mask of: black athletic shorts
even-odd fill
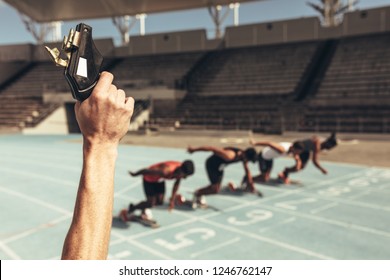
[[[310,158],[310,151],[305,151],[307,152],[302,152],[299,156],[301,160],[302,166],[303,169]]]
[[[151,196],[155,196],[161,194],[165,194],[165,181],[159,182],[148,182],[144,180],[143,181],[143,185],[145,194],[147,197]]]
[[[219,157],[215,155],[211,155],[206,161],[206,170],[208,175],[209,181],[210,179],[211,184],[215,184],[223,182],[222,181],[223,175],[224,161]]]
[[[271,171],[271,170],[273,166],[273,160],[267,160],[262,157],[262,153],[260,152],[258,156],[259,167],[261,174],[263,174],[267,172]]]

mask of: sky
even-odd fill
[[[272,21],[295,18],[317,16],[316,12],[306,4],[307,2],[320,3],[320,0],[269,0],[265,1],[253,2],[241,4],[239,10],[240,15],[239,20],[240,25],[247,24]],[[215,30],[212,20],[206,8],[175,12],[151,14],[147,15],[146,22],[146,34],[198,29],[206,29],[209,39],[213,38]],[[0,0],[0,45],[35,43],[33,36],[27,31],[17,11],[6,3]],[[96,19],[94,20],[84,20],[65,22],[62,25],[62,36],[67,35],[70,29],[75,27],[78,23],[83,22],[93,27],[94,38],[113,38],[115,43],[119,45],[120,39],[120,34],[113,24],[111,19]],[[390,0],[358,0],[357,9],[365,9],[386,6],[390,6]],[[230,12],[222,27],[223,29],[227,26],[233,26],[233,12]],[[139,23],[137,23],[131,31],[130,35],[139,35]],[[348,0],[343,0],[346,4]]]

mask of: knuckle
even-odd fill
[[[101,77],[109,79],[113,79],[114,77],[112,73],[105,71],[104,70],[101,74]]]
[[[113,84],[111,84],[109,90],[111,93],[116,93],[118,91],[117,87]]]

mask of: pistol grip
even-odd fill
[[[80,101],[87,99],[90,95],[99,78],[100,69],[103,61],[103,58],[96,47],[92,38],[92,28],[85,24],[81,23],[76,26],[76,38],[74,38],[69,61],[64,73],[67,81],[71,89],[74,98]]]

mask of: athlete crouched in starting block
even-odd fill
[[[338,142],[335,133],[332,133],[328,138],[324,139],[317,136],[298,141],[302,143],[303,149],[299,156],[300,160],[300,164],[290,167],[285,168],[283,172],[279,173],[278,177],[280,181],[287,184],[290,182],[289,178],[289,174],[303,170],[307,164],[311,156],[312,161],[316,168],[318,168],[324,175],[328,174],[328,171],[320,165],[319,160],[319,155],[322,151],[326,150],[330,150],[337,146]]]
[[[174,209],[176,194],[178,190],[181,180],[193,174],[194,172],[194,166],[193,161],[187,160],[183,162],[171,161],[161,162],[135,172],[128,172],[132,176],[136,176],[143,175],[143,186],[146,197],[146,201],[142,201],[135,205],[131,203],[127,209],[123,209],[120,213],[120,218],[124,221],[129,221],[135,218],[140,218],[143,220],[151,220],[151,211],[149,209],[157,205],[162,205],[164,201],[165,191],[165,180],[176,180],[173,186],[172,192],[169,204],[169,210]],[[141,216],[136,216],[132,213],[136,210],[141,210]]]
[[[299,141],[293,143],[289,142],[282,142],[260,141],[254,141],[252,138],[249,143],[253,146],[263,146],[264,148],[259,152],[258,157],[258,161],[260,173],[259,175],[253,177],[253,181],[258,183],[267,182],[270,180],[271,172],[273,167],[273,163],[274,159],[281,157],[285,157],[292,156],[296,162],[296,166],[300,167],[301,163],[300,155],[303,151],[304,147],[303,143]],[[242,181],[241,187],[245,187],[248,181],[245,175]],[[231,185],[233,183],[229,183],[229,187],[232,188]]]
[[[252,192],[256,192],[248,165],[248,161],[256,162],[257,158],[257,154],[255,148],[249,148],[245,150],[233,147],[220,148],[209,146],[203,146],[195,148],[193,147],[188,147],[188,152],[192,153],[200,151],[205,151],[214,153],[206,160],[206,168],[210,184],[210,185],[195,191],[192,208],[204,207],[206,203],[204,197],[206,195],[217,194],[220,190],[224,171],[224,167],[230,164],[238,162],[242,162],[248,182],[248,191]]]

